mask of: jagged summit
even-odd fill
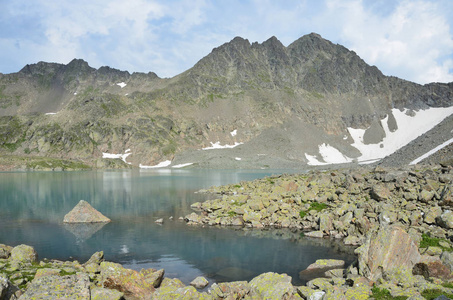
[[[131,73],[106,66],[96,69],[83,60],[74,58],[68,65],[42,62],[25,66],[19,73],[0,75],[0,152],[24,155],[28,154],[83,159],[102,166],[106,163],[102,158],[106,152],[110,158],[114,153],[133,165],[150,165],[165,161],[202,164],[227,159],[198,149],[215,148],[221,145],[242,145],[227,155],[236,164],[248,162],[248,167],[281,166],[333,162],[345,162],[369,159],[390,153],[401,146],[398,141],[416,137],[410,131],[416,129],[422,134],[450,112],[443,108],[453,106],[453,83],[447,84],[432,83],[424,86],[382,74],[377,67],[369,65],[353,51],[325,39],[315,33],[310,33],[285,46],[274,36],[261,43],[238,37],[215,48],[188,70],[172,78],[161,79],[154,73]]]

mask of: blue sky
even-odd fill
[[[303,35],[315,32],[327,39],[353,50],[370,65],[375,65],[386,75],[391,75],[422,84],[430,82],[453,82],[453,0],[242,0],[87,0],[61,0],[57,1],[39,0],[0,0],[0,46],[2,57],[0,64],[0,73],[18,72],[23,66],[40,61],[67,63],[74,58],[82,58],[95,68],[106,65],[114,68],[131,72],[155,72],[161,77],[172,77],[191,67],[214,48],[238,36],[261,43],[274,35],[286,46]]]

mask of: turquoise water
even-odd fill
[[[165,269],[167,277],[177,277],[187,284],[197,276],[202,275],[212,282],[248,280],[264,272],[286,273],[293,277],[293,284],[301,284],[305,280],[298,278],[298,273],[317,259],[324,258],[345,259],[348,263],[353,260],[352,249],[342,247],[339,242],[323,239],[311,239],[300,236],[300,232],[292,232],[288,230],[255,230],[243,228],[197,227],[189,226],[177,219],[191,213],[190,204],[208,199],[209,195],[197,194],[197,190],[215,185],[238,183],[243,180],[250,180],[284,172],[279,170],[133,170],[126,171],[48,172],[10,172],[0,173],[0,243],[14,246],[23,243],[34,246],[41,258],[86,261],[94,252],[104,250],[106,260],[117,262],[134,269],[148,268]],[[82,198],[113,221],[107,224],[71,225],[61,223],[63,218]],[[164,217],[164,223],[160,226],[153,221]]]

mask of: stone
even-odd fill
[[[247,281],[236,281],[234,282],[214,283],[211,287],[211,295],[216,299],[215,297],[223,299],[243,299],[250,291],[251,287]]]
[[[445,251],[441,254],[440,258],[443,264],[447,265],[450,269],[450,271],[453,271],[453,253],[451,252]]]
[[[37,262],[38,258],[38,255],[34,248],[30,246],[22,244],[15,247],[11,250],[10,260],[22,263],[32,263]]]
[[[329,278],[340,278],[344,276],[345,270],[346,269],[332,269],[325,272],[324,275],[325,276]]]
[[[60,271],[59,269],[51,268],[41,268],[43,269],[38,269],[36,272],[34,279],[37,279],[41,277],[56,275],[60,275]]]
[[[332,289],[333,285],[332,287],[331,279],[329,278],[316,278],[314,279],[309,281],[306,285],[309,287],[313,289],[319,289],[325,291]]]
[[[152,296],[152,300],[162,300],[173,299],[177,300],[202,299],[200,300],[206,299],[210,299],[212,298],[205,293],[200,293],[192,286],[187,286],[179,287],[175,285],[166,285],[156,290],[156,291]]]
[[[250,295],[252,298],[255,297],[261,299],[287,299],[291,297],[293,293],[293,287],[291,283],[291,277],[286,274],[279,274],[271,272],[261,274],[250,281],[250,288],[251,286]]]
[[[351,235],[350,235],[346,237],[343,241],[345,245],[353,245],[355,246],[360,244],[361,243],[361,239],[359,237]]]
[[[201,221],[201,217],[195,213],[192,213],[188,215],[183,218],[188,222],[196,223],[200,223]]]
[[[95,264],[100,265],[100,263],[104,261],[104,255],[103,251],[98,251],[93,254],[88,261],[84,263],[84,265]]]
[[[160,286],[162,282],[165,273],[164,269],[157,270],[153,269],[143,269],[139,272],[144,276],[145,281],[150,284],[154,287],[156,288]]]
[[[308,232],[304,233],[305,236],[310,237],[318,238],[322,238],[324,235],[322,231],[310,231],[312,232]]]
[[[434,207],[430,207],[424,216],[424,222],[428,224],[435,224],[436,222],[436,218],[440,216],[442,213],[442,209],[438,206],[432,206]]]
[[[130,296],[142,299],[147,297],[155,291],[155,288],[151,282],[145,280],[145,275],[140,272],[122,267],[120,264],[109,262],[102,262],[100,265],[101,269],[101,273],[100,284],[107,288],[115,289],[125,294],[125,296]]]
[[[95,287],[91,289],[91,300],[120,300],[124,299],[124,295],[123,293],[116,290],[99,287]]]
[[[429,246],[424,253],[425,254],[433,256],[438,256],[442,254],[442,249],[439,247],[433,246]]]
[[[414,265],[420,261],[420,254],[418,251],[418,247],[407,233],[400,227],[396,225],[382,227],[379,231],[370,233],[363,245],[356,249],[354,253],[358,254],[359,274],[374,282],[383,276],[383,273],[390,273],[394,271],[408,270],[411,272]]]
[[[4,299],[4,296],[6,296],[6,294],[10,285],[10,283],[8,279],[6,277],[0,276],[0,299]]]
[[[374,185],[371,190],[370,193],[371,198],[377,201],[385,201],[390,199],[391,194],[390,190],[386,187],[382,185]]]
[[[2,244],[0,244],[0,259],[8,259],[10,255],[11,251],[13,248],[13,247]]]
[[[156,220],[155,223],[159,224],[163,224],[164,222],[163,218],[160,218]]]
[[[325,214],[323,214],[320,216],[319,223],[319,230],[325,233],[327,233],[334,229],[333,226],[333,218],[331,214],[329,213]]]
[[[60,299],[82,299],[90,300],[90,281],[88,275],[84,274],[78,274],[76,275],[71,275],[63,276],[53,275],[41,277],[33,280],[28,287],[24,294],[20,298],[20,300],[34,300],[39,299],[43,300]]]
[[[345,263],[343,260],[331,259],[319,259],[315,261],[315,263],[309,265],[306,270],[311,270],[315,269],[320,270],[318,269],[326,270],[335,269],[344,267]]]
[[[453,212],[449,210],[447,210],[438,217],[436,219],[437,224],[442,227],[448,229],[453,229]]]
[[[63,222],[66,223],[104,223],[112,221],[94,208],[87,202],[81,199],[78,204],[67,214],[64,217]]]
[[[202,276],[199,276],[195,278],[190,284],[191,285],[198,289],[201,289],[205,287],[209,284],[208,280]]]

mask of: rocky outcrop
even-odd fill
[[[67,214],[64,217],[63,223],[103,223],[110,222],[111,220],[95,209],[87,202],[84,200],[80,200],[78,204]]]
[[[15,262],[22,263],[33,263],[37,261],[38,259],[38,255],[34,248],[30,246],[22,244],[12,248],[10,256],[10,260]]]
[[[79,274],[75,275],[69,275],[65,276],[53,275],[40,277],[32,281],[30,285],[27,288],[25,292],[19,299],[22,300],[49,299],[47,300],[56,299],[71,299],[90,300],[90,280],[87,274]]]
[[[409,235],[400,226],[383,226],[376,232],[370,233],[363,245],[356,249],[356,253],[358,254],[359,274],[365,277],[371,281],[375,281],[394,272],[411,273],[414,266],[419,262],[421,257],[416,244]]]

